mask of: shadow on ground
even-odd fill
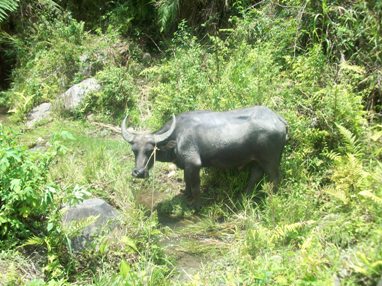
[[[165,191],[147,191],[136,194],[136,202],[146,208],[148,212],[157,211],[159,225],[163,233],[163,237],[160,242],[165,252],[173,261],[175,270],[172,277],[173,281],[181,283],[189,281],[196,275],[201,272],[207,263],[213,263],[225,254],[230,248],[230,243],[227,239],[227,233],[223,236],[218,229],[224,228],[224,217],[215,221],[217,228],[210,231],[205,227],[210,221],[209,215],[202,215],[210,208],[217,206],[228,205],[235,205],[235,208],[243,204],[243,200],[248,195],[238,192],[230,195],[222,193],[217,193],[217,189],[213,187],[202,192],[200,203],[200,209],[196,209],[181,192]],[[258,192],[258,196],[251,196],[255,203],[261,203],[265,193]]]

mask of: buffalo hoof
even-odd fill
[[[201,206],[201,202],[200,198],[195,198],[190,195],[189,196],[188,198],[187,196],[187,204],[188,206],[196,211],[199,211],[200,210],[202,205]]]
[[[202,207],[200,200],[196,200],[192,202],[192,207],[193,207],[195,211],[200,211]]]

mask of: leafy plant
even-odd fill
[[[19,0],[2,0],[0,3],[0,23],[6,19],[9,13],[14,11],[18,8],[19,2]]]
[[[102,87],[100,91],[92,94],[87,98],[81,109],[81,111],[85,113],[87,112],[96,111],[114,120],[123,116],[123,112],[127,109],[133,120],[136,120],[137,112],[137,97],[138,91],[133,79],[127,68],[119,67],[115,67],[108,67],[98,73],[96,77],[97,77]]]
[[[34,233],[39,233],[44,226],[45,218],[52,204],[53,197],[56,192],[55,186],[49,182],[47,172],[50,164],[55,156],[55,152],[50,152],[46,154],[31,151],[17,145],[13,136],[0,123],[0,159],[1,157],[0,180],[1,184],[0,191],[0,234],[4,242],[10,241],[15,238],[14,243],[17,243],[17,239],[24,239]]]

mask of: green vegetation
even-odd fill
[[[48,184],[46,177],[49,165],[53,158],[51,154],[44,154],[23,149],[15,144],[12,137],[9,137],[8,132],[0,125],[1,145],[1,173],[0,177],[1,183],[1,237],[3,242],[10,242],[15,239],[21,239],[30,236],[33,232],[39,233],[43,227],[40,224],[41,219],[46,213],[46,209],[50,206],[55,189]]]
[[[16,10],[18,6],[18,0],[5,0],[0,3],[0,22],[5,20],[9,12],[12,12]]]
[[[12,70],[0,70],[10,78],[8,87],[0,92],[0,105],[10,110],[11,118],[0,129],[0,280],[6,285],[349,285],[375,285],[381,280],[382,268],[382,163],[382,108],[381,1],[198,1],[191,7],[184,1],[79,1],[25,1],[0,2],[1,39],[0,59],[13,63]],[[187,204],[180,191],[183,187],[182,173],[168,164],[156,163],[151,178],[146,181],[135,180],[129,175],[135,161],[130,147],[112,132],[85,120],[92,113],[94,120],[118,125],[125,113],[129,113],[131,123],[147,129],[159,128],[173,114],[196,109],[224,110],[260,104],[275,110],[288,121],[290,136],[282,161],[283,178],[277,195],[265,180],[250,195],[242,192],[248,177],[246,170],[204,170],[202,176],[202,208],[198,213]],[[88,248],[80,252],[73,251],[69,242],[82,227],[65,228],[61,223],[61,205],[72,205],[93,196],[102,197],[121,212],[121,226],[112,233],[97,236]],[[22,121],[33,106],[46,101],[54,102],[57,96],[73,85],[89,77],[96,77],[102,88],[88,95],[80,107],[70,115],[55,109],[53,121],[45,121],[31,129],[24,129]],[[40,141],[45,142],[43,148],[30,148]]]

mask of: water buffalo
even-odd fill
[[[279,167],[282,153],[287,137],[287,123],[283,118],[266,107],[260,106],[246,108],[223,112],[201,111],[193,111],[179,114],[167,123],[159,130],[153,133],[139,134],[126,128],[126,117],[121,124],[123,138],[131,144],[135,157],[135,167],[132,172],[132,176],[139,178],[149,177],[149,169],[153,166],[154,160],[153,152],[155,147],[156,152],[155,156],[158,161],[175,163],[178,167],[184,170],[185,194],[193,199],[197,200],[200,193],[200,168],[209,166],[225,168],[240,167],[251,165],[251,175],[246,190],[250,192],[264,174],[267,174],[276,190],[279,180]]]

